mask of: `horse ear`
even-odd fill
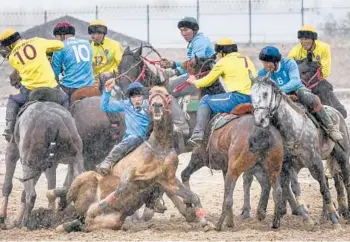
[[[254,83],[256,82],[256,79],[253,75],[251,70],[249,68],[248,73],[250,78],[253,84]]]
[[[140,47],[137,51],[136,53],[138,56],[142,56],[143,44],[141,43]]]

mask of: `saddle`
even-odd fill
[[[220,113],[214,116],[209,123],[211,128],[211,132],[212,132],[223,127],[227,124],[233,120],[238,118],[242,116],[247,114],[251,114],[253,112],[253,108],[252,104],[248,103],[243,103],[245,104],[240,104],[234,108],[231,112],[232,113]]]
[[[94,87],[82,87],[84,88],[80,88],[72,93],[70,100],[70,103],[74,103],[75,101],[80,100],[87,97],[100,96],[100,92],[98,88]]]

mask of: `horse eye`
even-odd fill
[[[266,92],[263,93],[263,98],[266,99],[268,95],[268,93]]]

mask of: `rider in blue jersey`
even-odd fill
[[[297,63],[292,59],[286,58],[282,58],[280,52],[276,47],[272,46],[265,46],[261,51],[259,55],[259,59],[261,60],[264,67],[263,69],[259,71],[258,76],[262,77],[266,75],[268,71],[272,72],[271,75],[271,79],[278,85],[281,90],[287,94],[295,93],[302,104],[308,108],[310,112],[314,113],[317,118],[327,130],[331,139],[335,141],[342,140],[343,136],[337,129],[333,124],[326,112],[320,101],[321,100],[302,84]]]
[[[210,57],[215,53],[212,44],[208,38],[204,34],[199,32],[199,27],[198,23],[196,19],[192,17],[185,17],[178,22],[178,27],[183,37],[188,44],[187,49],[187,58],[190,59],[195,57]],[[181,65],[183,63],[179,62],[165,59],[162,59],[161,66],[164,68],[172,68],[167,70],[167,76],[170,77],[175,75],[180,76],[178,79],[170,81],[169,86],[169,90],[172,92],[176,86],[184,82],[188,79],[188,75]],[[186,95],[195,93],[197,89],[193,84],[191,86],[177,93],[172,93],[173,97],[178,97]]]
[[[92,48],[89,41],[75,38],[75,28],[70,24],[66,22],[61,22],[56,25],[53,31],[54,36],[58,39],[63,41],[64,45],[64,49],[58,51],[53,54],[52,62],[52,66],[57,80],[62,73],[61,88],[71,97],[72,93],[76,90],[83,87],[89,86],[93,86],[95,80],[94,79],[92,65]]]

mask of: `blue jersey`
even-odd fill
[[[62,73],[62,85],[66,87],[73,88],[79,88],[87,86],[93,86],[94,80],[92,65],[92,48],[90,44],[87,40],[79,39],[72,37],[64,41],[64,49],[58,51],[53,54],[52,63],[52,67],[54,71],[56,78]]]
[[[199,57],[209,57],[213,55],[215,53],[212,44],[208,38],[206,37],[201,33],[197,33],[192,40],[188,45],[187,50],[187,58],[190,59],[196,56]],[[175,62],[176,64],[176,68],[179,72],[180,75],[187,73],[184,70],[181,65],[183,63],[179,62]]]
[[[148,112],[148,101],[144,101],[141,107],[136,110],[130,100],[110,100],[111,96],[111,92],[104,91],[102,96],[101,103],[101,109],[105,112],[125,112],[126,133],[124,138],[131,135],[137,136],[143,139],[145,139],[148,133],[149,129],[150,120]]]
[[[298,67],[296,62],[292,59],[286,58],[282,58],[279,64],[278,70],[274,71],[271,75],[271,79],[279,86],[282,91],[288,94],[294,92],[300,88],[305,86],[303,84],[301,81]],[[268,73],[265,69],[261,69],[258,74],[258,76],[264,76]]]

